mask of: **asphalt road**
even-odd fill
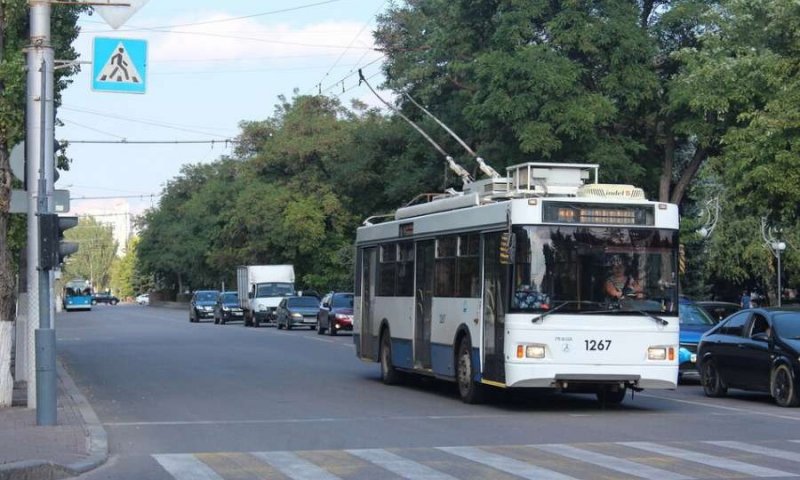
[[[779,409],[765,395],[731,392],[728,398],[707,399],[697,384],[682,385],[677,391],[645,391],[617,407],[602,408],[592,396],[498,391],[486,405],[463,405],[452,384],[420,378],[393,388],[380,383],[378,366],[357,360],[349,334],[334,337],[318,336],[315,331],[244,328],[239,322],[222,326],[209,322],[189,324],[188,311],[120,304],[96,306],[91,312],[59,313],[56,320],[59,355],[109,433],[110,461],[81,479],[115,479],[344,478],[359,479],[392,478],[460,479],[499,478],[776,478],[800,476],[800,409]]]

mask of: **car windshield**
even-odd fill
[[[545,312],[562,305],[561,312],[577,313],[581,311],[596,313],[600,310],[618,310],[636,312],[675,312],[678,298],[676,284],[677,232],[669,230],[613,227],[520,226],[514,228],[513,290],[511,294],[511,311]]]
[[[776,333],[782,337],[796,339],[800,338],[800,312],[778,312],[773,315],[773,322],[775,327]]]
[[[315,297],[298,297],[289,299],[287,303],[288,307],[318,307],[320,301]]]
[[[332,301],[332,308],[353,308],[354,295],[350,294],[343,294],[341,295],[334,295]]]
[[[689,304],[681,304],[679,307],[679,320],[681,325],[704,326],[710,326],[714,325],[714,322],[708,314],[702,309],[695,305]]]
[[[262,283],[257,285],[256,296],[258,298],[269,297],[286,296],[295,295],[294,285],[290,283]]]
[[[233,292],[234,293],[224,293],[222,296],[221,302],[226,304],[229,303],[234,303],[238,302],[238,297],[237,293]]]
[[[203,292],[197,292],[196,296],[196,300],[199,301],[215,301],[218,294],[217,292],[211,291],[205,291]]]

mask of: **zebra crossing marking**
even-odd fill
[[[313,463],[298,456],[291,452],[256,452],[251,454],[264,461],[280,471],[280,472],[294,480],[342,480],[337,476],[332,474]]]
[[[706,441],[705,443],[728,448],[775,458],[796,462],[800,462],[800,454],[784,450],[765,447],[757,445],[751,445],[743,442],[731,441]]]
[[[346,452],[377,465],[402,477],[408,480],[458,480],[457,478],[434,469],[427,466],[400,456],[382,449],[361,449],[357,450],[346,450]]]
[[[177,480],[225,480],[219,475],[207,465],[198,459],[192,454],[154,454],[153,457],[165,470]]]
[[[706,465],[725,470],[733,471],[756,477],[776,477],[797,476],[790,473],[746,463],[723,457],[719,457],[663,445],[647,442],[618,442],[617,444],[650,452]]]
[[[690,477],[635,462],[625,459],[611,456],[563,444],[550,444],[546,445],[529,445],[532,447],[547,452],[605,468],[641,478],[663,480],[691,480],[692,477]]]
[[[438,450],[458,456],[474,462],[489,466],[498,470],[531,480],[578,480],[573,477],[508,457],[488,452],[476,447],[437,447]]]

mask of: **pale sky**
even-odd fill
[[[62,172],[55,188],[71,190],[71,213],[83,213],[127,201],[134,214],[156,204],[164,183],[178,175],[182,165],[211,162],[233,151],[224,141],[236,137],[241,120],[262,120],[272,115],[280,93],[290,98],[295,87],[303,94],[319,92],[340,96],[347,106],[350,98],[358,98],[374,106],[378,103],[364,84],[358,88],[357,68],[361,67],[373,86],[381,84],[381,54],[373,50],[374,17],[389,5],[387,0],[304,0],[262,1],[248,0],[149,0],[125,25],[113,31],[99,15],[81,17],[82,33],[74,44],[83,61],[92,61],[94,37],[147,39],[148,45],[147,84],[145,94],[96,92],[91,89],[91,65],[84,65],[64,94],[58,114],[64,125],[55,129],[57,140],[199,141],[215,140],[220,143],[191,145],[71,144],[67,153],[73,160],[70,172]]]

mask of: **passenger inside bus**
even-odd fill
[[[613,255],[610,260],[611,273],[607,278],[605,284],[605,292],[611,299],[618,300],[626,298],[632,298],[643,299],[644,295],[642,287],[638,280],[629,272],[627,264],[621,255]]]

